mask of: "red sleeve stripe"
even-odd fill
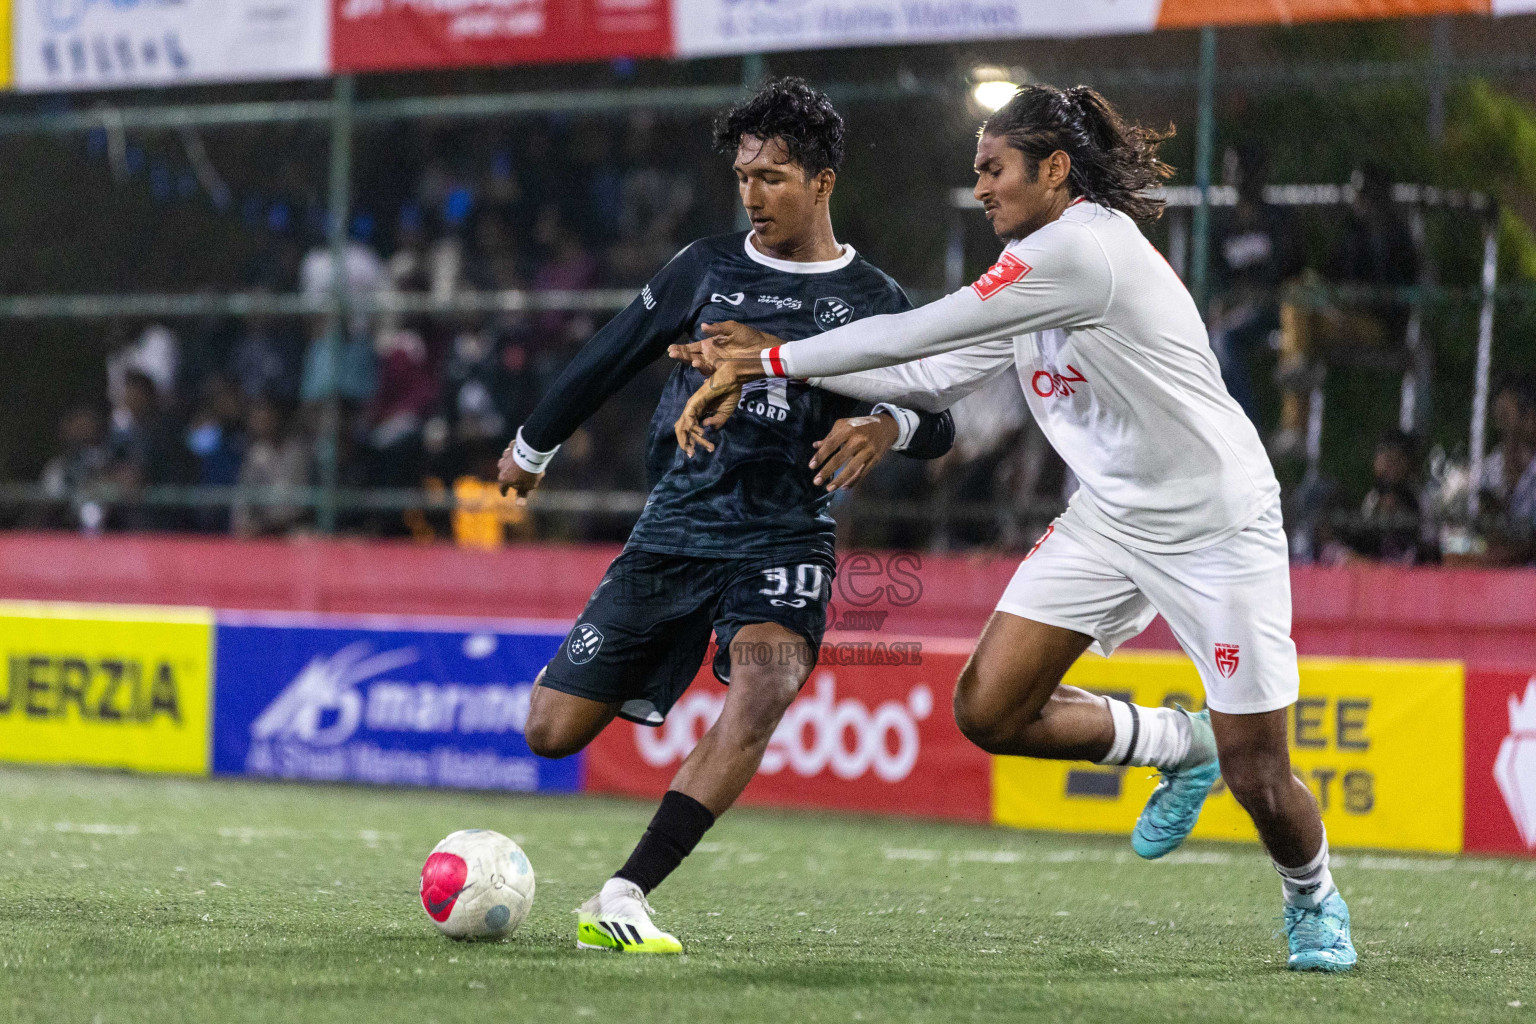
[[[780,347],[776,346],[767,350],[767,358],[774,375],[778,377],[783,377],[787,376],[780,355]]]

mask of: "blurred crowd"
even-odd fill
[[[55,503],[34,513],[32,524],[92,531],[166,529],[274,536],[315,527],[307,495],[332,457],[341,487],[465,492],[466,482],[494,480],[496,458],[510,435],[577,349],[612,313],[376,314],[354,313],[346,319],[255,316],[116,325],[105,370],[106,393],[65,412],[42,481]],[[1316,401],[1331,369],[1365,366],[1400,376],[1412,362],[1408,307],[1390,292],[1424,276],[1423,246],[1381,168],[1361,167],[1346,202],[1329,211],[1325,231],[1305,231],[1295,208],[1267,203],[1264,152],[1228,152],[1227,177],[1238,193],[1237,206],[1216,210],[1212,239],[1211,339],[1231,393],[1260,428],[1287,484],[1286,517],[1296,561],[1335,564],[1355,560],[1523,564],[1536,558],[1536,382],[1518,375],[1500,382],[1491,404],[1491,448],[1475,481],[1466,457],[1426,449],[1421,437],[1393,430],[1375,440],[1370,488],[1353,493],[1318,470]],[[364,183],[339,266],[317,219],[309,218],[305,244],[275,245],[247,271],[245,287],[328,298],[339,285],[356,306],[376,297],[452,298],[464,292],[635,288],[692,237],[732,229],[729,178],[696,124],[671,124],[637,113],[598,121],[533,120],[495,139],[448,137],[416,124],[376,142],[391,153],[390,173]],[[958,404],[956,450],[934,464],[888,459],[861,489],[854,544],[922,547],[1026,548],[1076,485],[1029,416],[1010,375]],[[666,365],[657,365],[605,406],[563,449],[549,485],[595,491],[644,491],[642,439]],[[114,484],[120,493],[155,485],[242,485],[269,489],[264,501],[197,505],[95,499],[91,484]],[[344,507],[338,525],[352,532],[430,537],[450,531],[445,517]],[[625,516],[551,515],[524,524],[524,534],[580,540],[622,540]],[[322,450],[327,416],[339,416],[336,451]],[[1365,298],[1336,298],[1354,286]],[[1469,514],[1476,493],[1482,518]]]
[[[106,395],[66,411],[42,482],[62,502],[40,514],[44,525],[105,529],[228,530],[248,536],[308,529],[315,518],[302,504],[260,503],[227,509],[67,500],[98,481],[130,489],[153,485],[245,485],[295,489],[318,484],[326,415],[339,413],[337,477],[346,488],[444,488],[467,476],[489,481],[506,440],[578,347],[612,314],[545,312],[509,314],[363,314],[305,318],[259,316],[117,326],[106,368]],[[622,119],[574,124],[539,122],[494,146],[445,146],[422,134],[400,148],[425,153],[415,170],[366,198],[370,207],[387,211],[385,231],[372,214],[354,217],[340,263],[341,286],[355,306],[378,297],[449,299],[460,293],[503,290],[568,291],[638,285],[691,238],[711,229],[670,127],[637,113]],[[565,445],[561,476],[595,490],[644,489],[641,442],[655,392],[637,381]],[[338,285],[335,255],[319,231],[312,230],[307,250],[277,245],[248,272],[254,286],[327,300]],[[431,531],[430,521],[396,513],[342,514],[341,527],[383,535]],[[457,150],[456,160],[431,154]]]

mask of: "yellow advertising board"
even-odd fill
[[[0,0],[0,90],[8,89],[12,82],[12,53],[15,37],[11,6],[11,0]]]
[[[76,764],[201,774],[208,772],[213,650],[213,612],[190,609],[0,602],[0,653],[5,669],[0,681],[0,760]]]
[[[1301,659],[1300,700],[1287,714],[1293,768],[1317,797],[1332,845],[1446,852],[1461,850],[1463,819],[1463,668],[1459,663],[1358,660]],[[1156,781],[1154,770],[999,757],[993,767],[993,818],[998,823],[1017,827],[1069,831],[1129,833]],[[1066,676],[1066,683],[1151,706],[1181,704],[1192,709],[1203,707],[1201,680],[1192,662],[1180,655],[1121,653],[1108,660],[1086,655]],[[1218,782],[1192,835],[1197,838],[1239,841],[1258,839],[1247,816],[1226,788]]]

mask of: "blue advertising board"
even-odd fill
[[[524,791],[575,791],[582,785],[582,755],[553,761],[532,756],[523,735],[534,678],[559,647],[564,631],[527,630],[502,623],[445,625],[381,623],[342,619],[238,616],[221,613],[217,624],[212,763],[215,773],[292,779]]]

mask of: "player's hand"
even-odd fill
[[[701,326],[702,338],[696,344],[699,350],[696,368],[712,374],[731,367],[737,379],[743,380],[766,376],[762,369],[760,352],[784,344],[782,339],[736,321],[720,322]]]
[[[527,505],[527,496],[538,487],[544,478],[544,473],[532,473],[518,465],[513,457],[513,447],[514,442],[505,449],[498,462],[498,482],[501,494],[504,498],[510,489],[516,493],[515,504],[520,506]]]
[[[712,375],[715,368],[705,359],[702,342],[690,342],[668,345],[668,356],[683,363],[687,364],[707,375]]]
[[[706,429],[717,429],[725,424],[734,413],[740,401],[742,393],[741,383],[729,374],[728,368],[723,368],[707,379],[689,400],[673,427],[678,444],[690,458],[694,455],[696,446],[701,445],[712,452],[716,445],[705,436]]]
[[[870,468],[888,453],[897,440],[899,432],[895,419],[888,415],[881,414],[840,419],[835,422],[827,437],[813,444],[817,451],[808,465],[818,471],[813,483],[824,484],[828,492],[850,488],[862,480]]]

